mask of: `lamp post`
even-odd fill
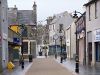
[[[58,35],[56,33],[53,37],[53,38],[55,41],[55,59],[57,59],[57,48],[56,43],[57,41],[56,40],[58,39]]]
[[[21,41],[22,43],[21,48],[21,52],[23,58],[23,45],[22,47],[23,43],[23,34],[25,27],[25,25],[23,24],[20,25],[21,31]]]
[[[25,25],[23,24],[20,25],[21,31],[21,40],[22,44],[21,45],[21,55],[22,53],[21,60],[21,66],[23,70],[24,68],[24,63],[23,50],[23,45],[22,47],[23,43],[23,34],[25,27]]]
[[[61,48],[60,58],[61,56],[60,60],[60,63],[63,63],[63,55],[62,44],[63,34],[62,29],[63,31],[63,24],[59,24],[60,28],[59,32],[60,38],[60,44],[61,46],[60,45]]]
[[[79,73],[79,43],[77,37],[77,24],[76,26],[76,33],[75,31],[76,35],[76,51],[75,64],[75,72],[78,73]],[[81,14],[82,15],[79,11],[78,13],[75,9],[75,12],[73,18],[77,18],[76,19],[78,18],[77,13]]]

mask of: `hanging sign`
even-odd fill
[[[13,42],[17,44],[21,43],[20,42],[20,38],[13,38]]]

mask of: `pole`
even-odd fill
[[[59,62],[63,63],[63,59],[62,48],[62,36],[60,36],[61,46],[61,61]]]
[[[84,31],[85,33],[84,33],[84,64],[86,65],[86,19],[85,19],[85,14],[83,18],[84,18],[84,26],[85,28]],[[85,13],[86,14],[86,13]]]
[[[22,31],[21,29],[21,43],[22,41],[21,48],[21,53],[22,55],[20,59],[21,59],[21,68],[24,69],[24,63],[23,50],[23,35],[24,25],[22,23],[21,27]]]
[[[76,27],[76,51],[75,64],[75,72],[78,73],[79,73],[79,45],[77,37],[77,24]],[[76,13],[76,12],[75,11],[75,13]]]
[[[56,43],[56,38],[55,40],[55,59],[57,59],[57,54]]]
[[[57,44],[56,44],[56,56],[57,56]],[[57,42],[56,42],[57,43]]]

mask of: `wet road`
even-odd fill
[[[48,58],[40,58],[34,59],[34,61],[32,65],[26,73],[25,75],[76,75],[72,73],[74,72],[71,72],[67,69],[64,67],[63,67],[52,58],[50,57],[46,57]]]

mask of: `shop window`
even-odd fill
[[[28,52],[28,42],[23,42],[22,45],[23,53],[27,54]]]

